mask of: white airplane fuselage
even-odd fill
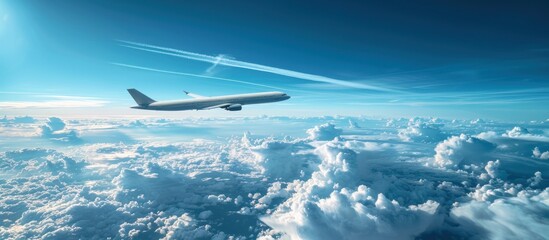
[[[242,105],[257,104],[283,101],[291,98],[287,94],[280,92],[261,92],[259,93],[242,94],[211,97],[202,97],[191,99],[164,101],[156,101],[146,104],[140,104],[131,108],[148,110],[167,111],[196,110],[205,110],[217,108],[222,108],[231,111],[238,111],[242,109]]]

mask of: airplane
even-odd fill
[[[265,92],[245,94],[219,96],[213,97],[207,97],[184,91],[185,94],[193,98],[194,99],[165,101],[156,101],[147,96],[135,89],[126,89],[138,105],[130,108],[147,110],[168,111],[195,110],[207,110],[219,108],[229,111],[240,111],[244,105],[265,103],[283,101],[288,99],[291,97],[282,92]]]

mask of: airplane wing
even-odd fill
[[[184,91],[185,94],[193,98],[207,98],[207,97],[196,94],[186,91]]]
[[[228,111],[239,111],[242,109],[242,105],[241,104],[229,103],[224,103],[220,104],[201,108],[197,110],[209,110],[213,109],[220,108],[224,109]],[[188,92],[189,91],[184,91],[184,93],[191,97],[199,99],[204,98],[209,98],[204,96],[203,96]]]
[[[222,104],[206,107],[199,110],[208,110],[217,108],[221,108],[224,109],[228,111],[239,111],[242,109],[242,105],[240,104],[228,103],[224,103]]]
[[[221,104],[207,107],[200,109],[203,110],[209,110],[217,108],[226,108],[232,105],[233,104],[227,103],[223,103],[225,104]]]

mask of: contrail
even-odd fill
[[[219,63],[224,57],[224,55],[220,55],[222,54],[218,55],[216,58],[216,60],[206,71],[206,73],[211,73],[213,70]]]
[[[400,92],[400,91],[382,87],[374,86],[362,83],[351,82],[327,77],[323,76],[305,73],[279,68],[241,61],[232,59],[220,58],[203,54],[196,53],[170,48],[135,42],[122,40],[118,40],[119,42],[126,43],[120,45],[125,47],[156,53],[205,62],[233,67],[241,68],[270,73],[306,80],[333,84],[352,88],[372,90],[387,92]]]
[[[295,91],[293,90],[278,87],[261,84],[231,79],[225,78],[215,77],[195,74],[164,70],[152,68],[138,66],[120,63],[118,63],[112,62],[111,64],[119,66],[137,69],[150,71],[178,75],[194,77],[212,79],[230,82],[232,82],[250,85],[255,86],[268,88],[287,91]]]

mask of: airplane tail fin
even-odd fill
[[[156,101],[150,98],[137,90],[132,88],[133,89],[126,89],[133,98],[137,104],[141,106],[145,106],[150,104],[156,102]]]

